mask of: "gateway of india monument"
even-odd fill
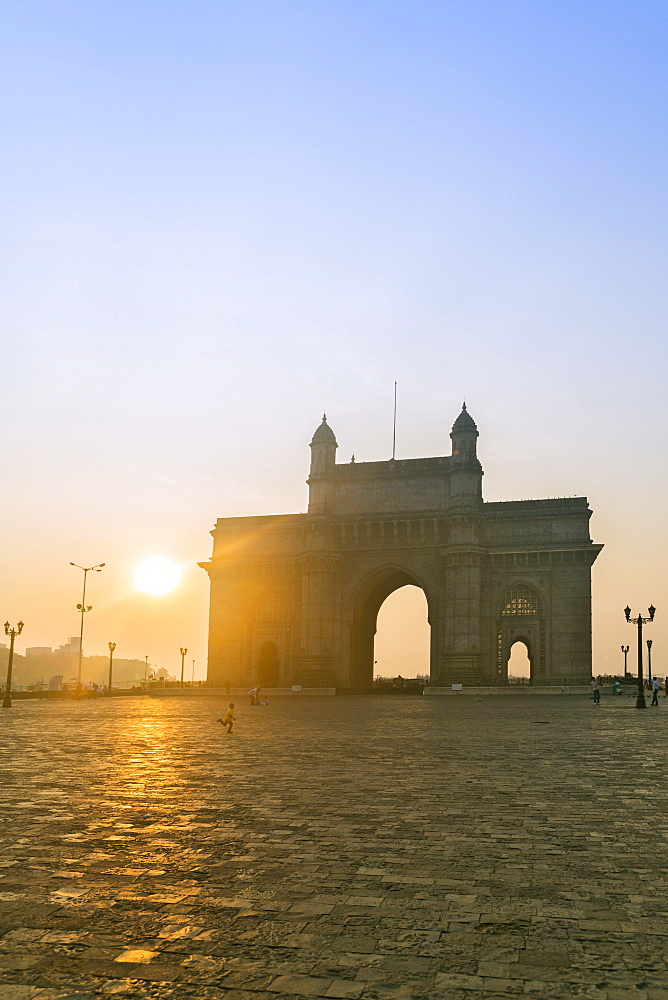
[[[464,405],[451,430],[452,447],[450,456],[342,464],[336,464],[337,441],[324,416],[311,441],[308,513],[222,518],[215,523],[212,559],[200,565],[209,573],[211,589],[208,658],[208,684],[325,687],[356,691],[368,690],[373,683],[374,641],[378,611],[389,594],[408,583],[420,587],[426,596],[431,633],[430,687],[506,685],[510,648],[520,639],[528,648],[532,685],[588,684],[591,677],[591,567],[602,547],[590,540],[590,511],[586,497],[485,503],[482,494],[482,468],[477,455],[478,428]]]

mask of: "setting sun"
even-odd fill
[[[155,596],[168,593],[178,585],[181,575],[181,568],[174,563],[162,557],[154,557],[143,561],[137,568],[134,575],[134,584],[136,589]]]

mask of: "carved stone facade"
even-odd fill
[[[208,676],[209,683],[324,686],[358,690],[369,689],[373,678],[374,640],[378,610],[388,595],[408,583],[420,587],[426,595],[431,632],[430,685],[506,684],[510,649],[517,640],[527,645],[534,684],[587,683],[591,675],[591,567],[602,546],[593,544],[589,534],[590,509],[586,498],[486,503],[482,497],[482,469],[477,456],[478,428],[464,406],[451,431],[452,455],[444,457],[336,465],[336,438],[324,417],[311,442],[308,514],[219,519],[215,525],[213,557],[204,564],[211,581]]]

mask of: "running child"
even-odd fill
[[[217,720],[220,724],[227,727],[227,732],[228,734],[232,732],[234,720],[234,703],[230,703],[228,710],[225,716]]]

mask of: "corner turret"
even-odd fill
[[[327,422],[326,414],[323,414],[322,422],[316,430],[310,443],[311,455],[310,475],[326,473],[335,464],[336,450],[338,446],[334,433]]]
[[[462,411],[454,422],[450,436],[452,443],[452,458],[457,461],[477,461],[476,451],[479,434],[476,423],[470,415],[464,402],[462,406]]]
[[[309,513],[324,514],[330,508],[333,497],[334,485],[332,481],[335,465],[337,442],[334,433],[327,422],[326,414],[323,414],[322,422],[316,430],[310,443],[311,453],[310,471],[308,480],[309,490]]]
[[[463,402],[462,411],[454,422],[450,436],[452,443],[451,469],[449,493],[450,502],[455,505],[482,502],[482,479],[483,471],[477,456],[477,441],[479,434],[477,426]]]

